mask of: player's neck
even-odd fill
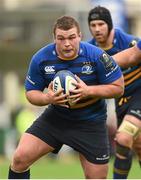
[[[98,42],[99,47],[105,50],[112,48],[113,46],[114,33],[114,29],[112,29],[106,40],[106,41],[99,43]]]

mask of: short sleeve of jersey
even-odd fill
[[[120,78],[122,75],[121,69],[120,68],[116,63],[112,57],[107,54],[107,53],[103,51],[99,56],[99,58],[97,60],[96,65],[98,77],[99,83],[105,84],[110,83],[111,83],[116,80]]]
[[[26,91],[33,90],[39,90],[43,91],[45,87],[45,82],[40,70],[38,60],[38,56],[35,55],[31,60],[27,74],[25,82],[25,87]]]

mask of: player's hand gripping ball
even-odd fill
[[[70,92],[70,90],[72,90],[76,89],[76,86],[72,83],[76,83],[77,81],[75,75],[71,72],[67,70],[60,70],[62,71],[58,71],[55,75],[53,81],[53,88],[54,92],[56,92],[62,88],[64,89],[64,93],[67,94],[71,95]],[[68,99],[68,102],[70,106],[74,105],[73,100],[75,99]]]

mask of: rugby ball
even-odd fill
[[[76,87],[73,83],[73,82],[77,82],[75,75],[70,71],[68,70],[60,70],[62,71],[58,71],[55,75],[53,81],[53,88],[54,92],[56,92],[62,88],[64,89],[64,94],[70,94],[70,90],[74,90]],[[72,100],[70,99],[68,99],[69,105],[73,105]]]

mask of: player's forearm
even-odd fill
[[[123,88],[121,86],[113,85],[96,85],[98,86],[89,87],[91,88],[90,91],[90,96],[93,96],[99,98],[104,98],[108,99],[111,98],[115,98],[120,97],[123,93]]]
[[[44,106],[49,104],[49,99],[47,95],[48,94],[43,93],[43,92],[35,90],[31,90],[31,91],[26,92],[26,96],[29,102],[34,105],[40,106]]]
[[[136,46],[130,48],[125,50],[118,53],[113,56],[114,59],[120,67],[126,68],[137,65],[137,64],[141,63],[141,39],[137,44]]]
[[[124,90],[124,82],[123,78],[118,79],[120,80],[115,81],[115,83],[104,85],[100,85],[90,86],[89,89],[89,95],[92,96],[100,98],[116,98],[121,96],[122,94],[123,96]]]
[[[129,52],[129,49],[125,50],[114,55],[113,57],[116,62],[119,66],[123,68],[127,68],[127,67],[131,66],[131,62],[129,66],[129,58],[132,54],[131,50],[132,52],[132,48],[131,47]]]

